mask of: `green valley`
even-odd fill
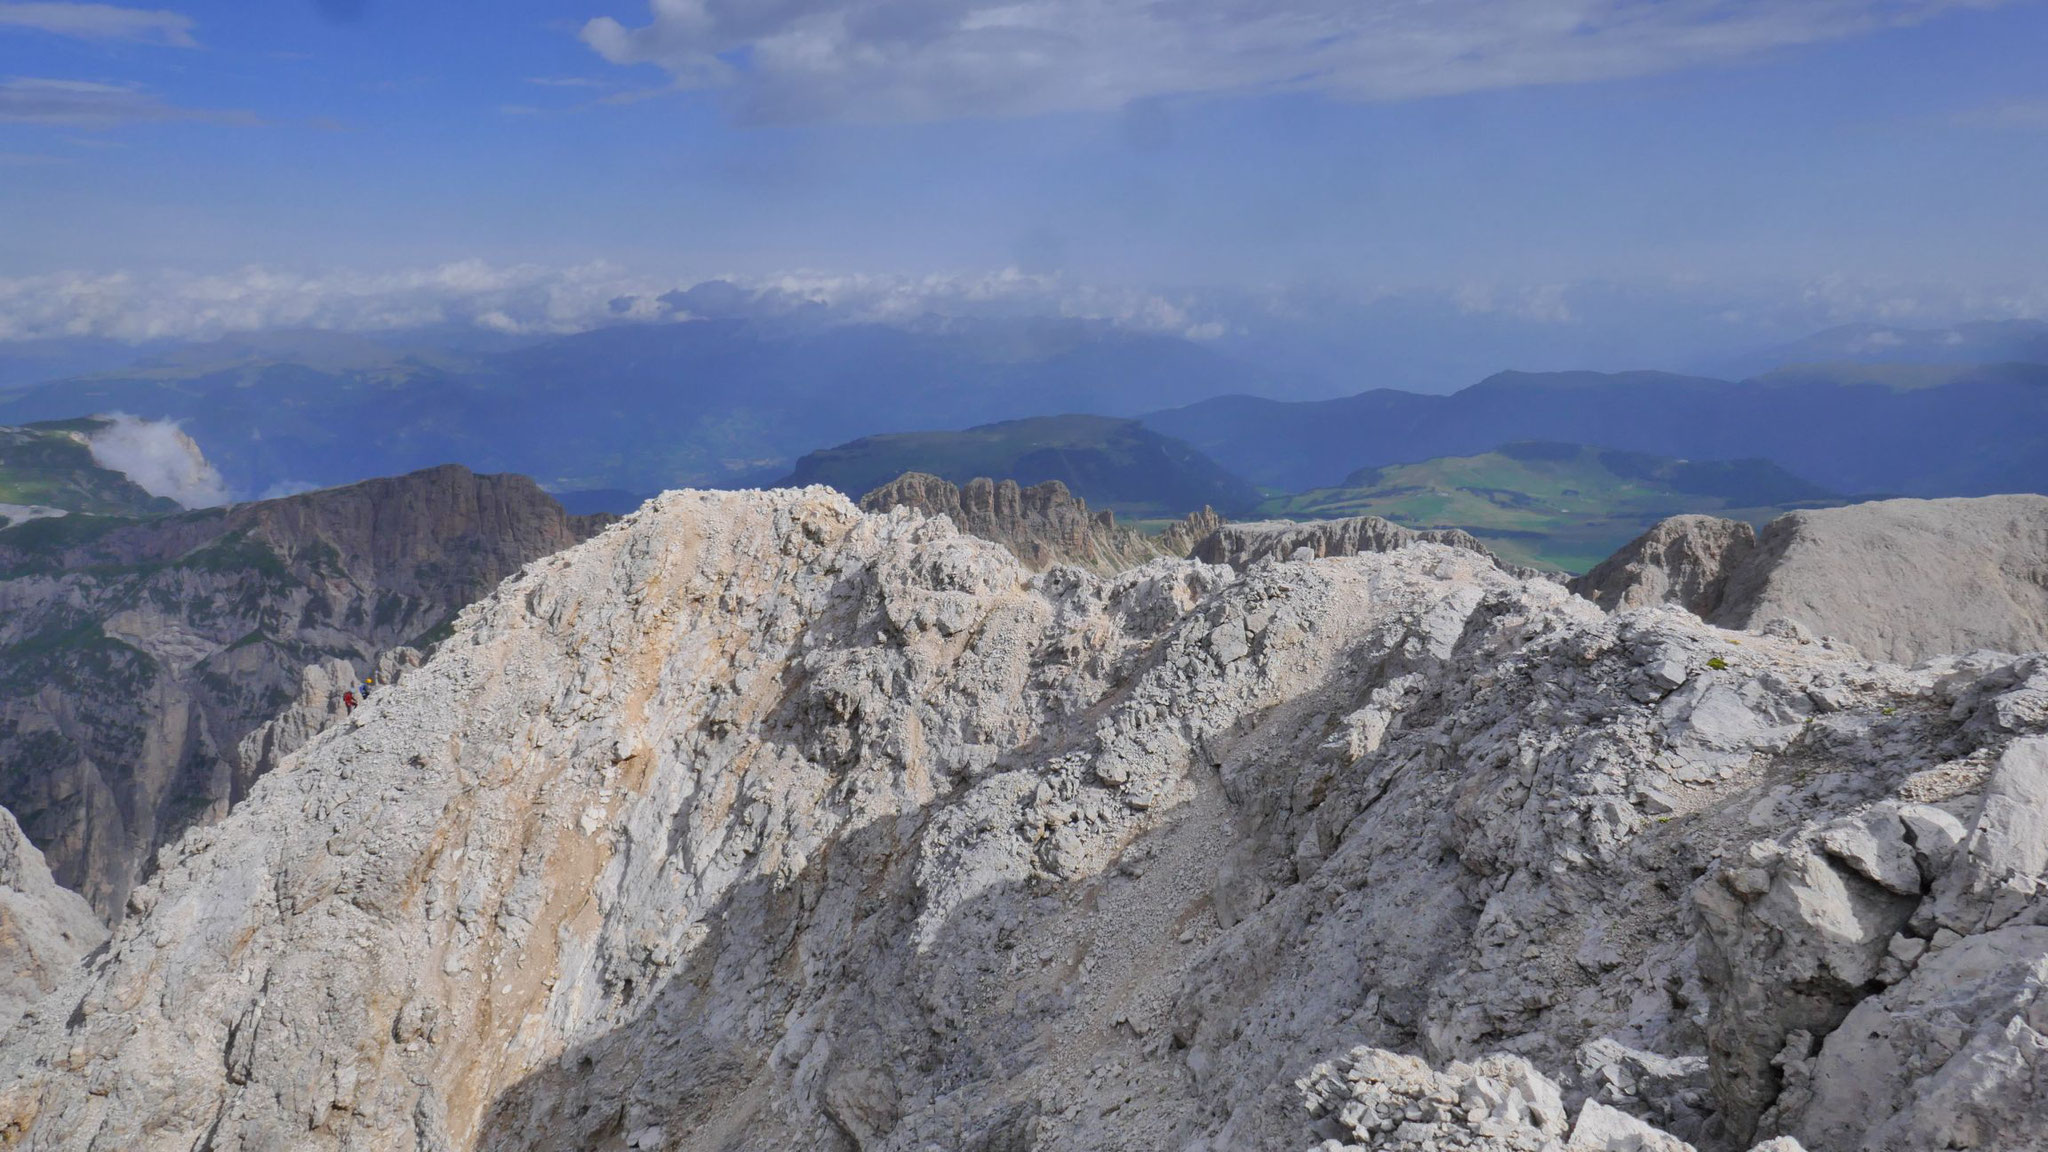
[[[1553,442],[1520,442],[1485,453],[1359,470],[1338,486],[1268,500],[1260,513],[1299,520],[1375,515],[1410,528],[1462,528],[1514,561],[1577,572],[1587,569],[1662,518],[1681,513],[1709,513],[1761,524],[1791,509],[1839,505],[1844,499],[1765,460],[1691,461]]]

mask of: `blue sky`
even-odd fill
[[[812,287],[843,277],[971,299],[1005,283],[1120,308],[1316,291],[1362,302],[1422,293],[1451,308],[1565,322],[1590,283],[1667,294],[1678,311],[1798,308],[1807,320],[2032,315],[2047,307],[2048,217],[2038,206],[2048,175],[2048,3],[1876,0],[1184,0],[1144,4],[1088,0],[501,0],[488,6],[377,0],[165,0],[166,6],[0,2],[0,316],[41,309],[0,335],[123,330],[106,317],[152,308],[170,333],[194,297],[457,292],[473,281],[550,293],[562,316],[618,286],[803,272]],[[81,299],[52,304],[52,284]]]

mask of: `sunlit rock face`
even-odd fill
[[[1748,524],[1704,516],[1676,517],[1661,523],[1573,584],[1583,594],[1612,609],[1673,602],[1722,627],[1800,631],[1834,641],[1871,658],[1907,663],[1979,649],[2026,652],[2048,649],[2048,496],[2023,494],[1936,500],[1894,500],[1786,514],[1756,533]]]
[[[1797,637],[1726,633],[1663,606],[1611,615],[1553,582],[1517,579],[1477,552],[1427,542],[1377,553],[1227,566],[1163,559],[1106,579],[1067,566],[1034,575],[1005,550],[909,512],[865,515],[828,490],[668,494],[586,543],[534,564],[467,611],[432,660],[290,754],[224,819],[178,840],[101,957],[34,1010],[5,1047],[0,1134],[22,1148],[590,1149],[1273,1148],[1792,1149],[2020,1146],[2034,1098],[2018,1078],[2040,1048],[2027,1006],[2044,960],[2042,733],[2048,726],[2048,665],[1988,656],[1905,669],[1863,663]]]

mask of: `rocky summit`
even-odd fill
[[[2048,1034],[2048,659],[1980,653],[1901,669],[1801,635],[1727,632],[1661,603],[1611,614],[1555,583],[1513,576],[1481,552],[1424,541],[1382,552],[1225,565],[1164,558],[1109,578],[1062,566],[1034,575],[1005,550],[908,511],[866,515],[829,490],[668,494],[586,543],[528,567],[464,613],[433,658],[280,761],[225,818],[176,840],[101,954],[29,1010],[0,1052],[0,1142],[27,1149],[979,1149],[1893,1150],[2039,1147]]]
[[[2048,648],[2048,496],[2021,494],[1973,498],[1878,501],[1838,508],[1793,512],[1774,520],[1759,534],[1745,523],[1704,516],[1679,516],[1661,523],[1573,584],[1576,589],[1610,609],[1670,601],[1726,628],[1758,628],[1779,620],[1839,640],[1874,658],[1907,662],[1978,648],[2026,652]]]

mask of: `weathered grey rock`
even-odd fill
[[[53,990],[77,966],[78,961],[106,939],[107,931],[81,896],[57,886],[37,849],[25,838],[12,814],[0,808],[0,1038],[4,1036],[31,1003]]]
[[[1603,1037],[1581,1046],[1574,1054],[1576,1089],[1595,1100],[1644,1118],[1682,1138],[1697,1138],[1711,1115],[1709,1061],[1703,1056],[1669,1057],[1628,1047],[1611,1037]],[[1599,956],[1593,966],[1597,970],[1608,958]]]
[[[1298,1083],[1317,1133],[1325,1137],[1311,1152],[1450,1152],[1695,1152],[1694,1146],[1629,1114],[1590,1098],[1570,1117],[1560,1088],[1523,1059],[1495,1053],[1469,1062],[1454,1062],[1439,1073],[1419,1058],[1361,1046],[1339,1060],[1319,1065]],[[1805,1152],[1794,1139],[1782,1138],[1758,1146],[1753,1152]]]
[[[1553,573],[1511,565],[1493,556],[1476,537],[1460,529],[1409,529],[1376,516],[1364,516],[1338,520],[1310,521],[1272,520],[1223,525],[1197,542],[1187,554],[1195,560],[1242,569],[1262,560],[1299,560],[1387,552],[1421,543],[1439,544],[1476,553],[1490,559],[1504,571],[1525,578],[1549,580],[1558,579]]]
[[[2028,653],[2048,648],[2048,496],[2004,495],[1976,498],[1883,501],[1787,514],[1767,526],[1751,547],[1746,525],[1702,516],[1669,519],[1575,582],[1573,588],[1611,609],[1660,602],[1677,603],[1723,628],[1758,629],[1774,625],[1840,641],[1866,656],[1907,663],[1977,649]]]
[[[1962,939],[1925,957],[1907,980],[1857,1005],[1820,1054],[1811,1072],[1809,1097],[1794,1112],[1793,1131],[1810,1147],[1900,1152],[1953,1148],[2018,1149],[2039,1147],[2048,1128],[2048,1094],[2041,1087],[2048,1064],[2048,927],[2030,925],[2003,928]]]
[[[1587,1100],[1582,1106],[1570,1139],[1565,1146],[1565,1152],[1696,1152],[1693,1146],[1666,1133],[1660,1132],[1638,1119],[1593,1100]]]
[[[1305,1117],[1296,1083],[1360,1046],[1403,1055],[1401,1118],[1378,1139],[1502,1149],[1481,1123],[1565,1145],[1536,1078],[1558,1085],[1559,1115],[1612,1147],[1678,1139],[1719,1152],[1809,1131],[1860,1005],[1927,987],[1953,998],[2012,984],[1989,967],[1936,962],[1986,932],[1921,924],[1924,899],[1872,880],[1899,867],[1888,829],[1969,827],[1962,848],[1911,840],[1914,867],[1938,894],[1988,833],[1986,787],[2040,735],[2014,661],[1874,667],[1788,636],[1733,636],[1663,606],[1610,615],[1552,583],[1514,579],[1480,553],[1424,542],[1380,553],[1245,568],[1160,560],[1105,580],[1068,566],[1033,575],[1004,550],[907,511],[865,516],[831,492],[670,493],[590,542],[533,565],[474,606],[424,667],[288,756],[223,820],[178,840],[99,960],[27,1015],[0,1060],[0,1136],[26,1149],[572,1149],[1285,1148],[1358,1135],[1314,1131],[1358,1097]],[[1996,1061],[1942,1065],[1954,1092],[2015,1091]],[[1984,1147],[2032,1138],[1989,1103],[1976,1108]],[[1439,1071],[1463,1064],[1476,1096],[1438,1100]],[[1634,1079],[1609,1100],[1595,1081],[1610,1066]],[[2032,904],[1995,932],[2034,926]]]
[[[1981,648],[2024,653],[2048,648],[2048,496],[2009,495],[1967,499],[1881,501],[1833,509],[1793,512],[1766,526],[1753,557],[1731,577],[1715,622],[1731,627],[1753,627],[1777,616],[1797,621],[1820,635],[1839,637],[1868,657],[1908,662]]]
[[[1756,545],[1756,530],[1746,522],[1694,514],[1669,517],[1569,584],[1573,591],[1612,611],[1667,603],[1677,605],[1704,619],[1711,619],[1719,608],[1730,576],[1749,558]]]
[[[2005,924],[2038,904],[2045,872],[2048,868],[2048,739],[2033,737],[2014,741],[2004,749],[1986,786],[1978,817],[1955,862],[1944,872],[1935,893],[1931,914],[1934,924],[1965,935]]]
[[[1317,1132],[1327,1138],[1320,1148],[1363,1148],[1417,1152],[1423,1149],[1482,1147],[1520,1152],[1556,1152],[1571,1126],[1559,1088],[1519,1057],[1495,1054],[1435,1072],[1421,1059],[1371,1047],[1359,1047],[1337,1062],[1319,1065],[1298,1084]],[[1587,1149],[1606,1149],[1607,1144],[1587,1144]]]
[[[1751,1137],[1780,1087],[1774,1064],[1794,1036],[1819,1037],[1833,1030],[1876,980],[1891,938],[1907,925],[1916,901],[1887,890],[1807,846],[1758,842],[1694,891],[1703,928],[1700,970],[1713,999],[1706,1030],[1715,1091],[1725,1127],[1740,1141]]]

